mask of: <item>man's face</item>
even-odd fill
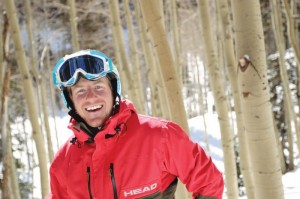
[[[113,105],[113,96],[112,91],[109,80],[105,77],[97,80],[92,81],[82,78],[80,78],[78,82],[73,86],[71,88],[71,98],[73,102],[75,109],[80,116],[92,127],[97,127],[101,126],[110,115]]]

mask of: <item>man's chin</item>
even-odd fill
[[[94,119],[96,120],[92,120],[86,121],[89,126],[94,127],[98,127],[102,125],[103,123],[104,122],[100,120],[99,122],[99,119]]]

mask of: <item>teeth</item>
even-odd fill
[[[87,111],[91,111],[102,108],[104,106],[100,105],[94,105],[96,106],[87,107],[86,109]]]

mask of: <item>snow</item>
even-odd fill
[[[207,136],[209,143],[209,150],[207,150],[205,140],[205,134],[203,122],[203,117],[198,116],[189,120],[190,135],[192,140],[196,142],[205,149],[207,153],[211,155],[213,161],[221,172],[224,172],[223,157],[221,142],[221,137],[219,125],[217,117],[215,114],[206,114],[205,117],[207,131],[210,134]],[[287,173],[282,176],[282,181],[284,189],[284,199],[300,199],[300,169],[298,164],[298,169]],[[245,195],[244,197],[240,197],[240,199],[246,199]],[[226,199],[226,194],[225,192],[223,198]],[[294,162],[300,162],[299,161]]]

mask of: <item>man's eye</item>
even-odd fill
[[[101,90],[102,88],[102,86],[98,85],[96,85],[95,88],[97,90]]]
[[[85,90],[83,89],[79,89],[76,93],[79,95],[83,94],[84,92],[85,94]]]

